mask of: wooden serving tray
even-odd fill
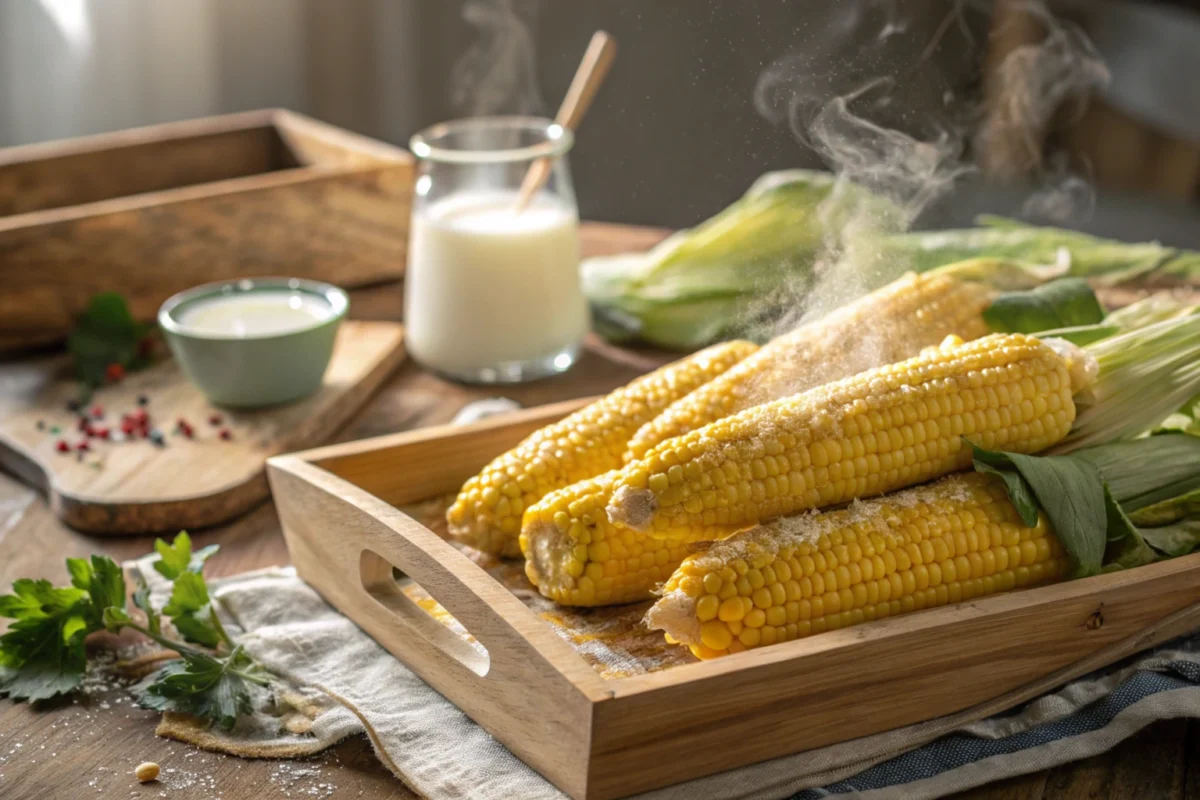
[[[582,400],[541,407],[468,426],[437,427],[271,458],[267,470],[292,560],[299,574],[360,627],[532,767],[576,800],[606,800],[978,707],[993,714],[1098,667],[1186,632],[1200,623],[1200,553],[1131,570],[895,617],[710,661],[686,664],[643,675],[605,680],[543,620],[459,550],[397,508],[451,493],[493,457],[589,401]],[[485,656],[399,591],[392,567],[401,570],[443,606],[487,649]]]
[[[414,159],[404,150],[283,110],[263,110],[181,122],[0,150],[0,261],[4,285],[0,295],[0,351],[43,344],[65,337],[93,294],[119,287],[137,318],[150,322],[166,297],[200,283],[234,278],[277,274],[328,281],[349,288],[397,279],[404,271]]]
[[[285,405],[253,410],[227,410],[212,407],[170,358],[96,391],[89,406],[100,405],[104,417],[94,423],[118,431],[122,415],[141,408],[165,440],[161,446],[143,438],[117,442],[88,437],[89,451],[62,453],[55,448],[60,440],[73,446],[86,438],[77,429],[78,416],[67,409],[67,402],[79,392],[66,357],[31,359],[0,364],[0,464],[45,490],[53,512],[73,528],[104,535],[157,533],[219,524],[241,514],[269,495],[263,467],[268,456],[321,442],[351,417],[404,359],[403,330],[399,323],[343,321],[322,387],[310,397]],[[172,430],[180,417],[194,427],[191,439]],[[220,438],[220,431],[229,430],[229,440]],[[137,404],[140,396],[148,400],[144,407]]]

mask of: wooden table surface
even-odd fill
[[[58,800],[62,798],[168,797],[178,800],[249,800],[261,798],[417,798],[376,760],[365,737],[357,736],[307,761],[244,760],[205,752],[154,736],[158,714],[137,708],[123,691],[98,687],[70,703],[37,712],[24,705],[0,700],[0,798],[7,800]],[[1108,753],[1089,760],[991,785],[959,796],[973,800],[1082,800],[1086,798],[1200,798],[1200,724],[1178,720],[1156,723]],[[566,375],[501,391],[461,386],[438,379],[409,360],[336,438],[336,442],[448,422],[466,402],[503,393],[527,406],[601,393],[627,381],[661,361],[661,355],[628,352],[591,341],[579,364]],[[38,493],[0,472],[0,594],[18,577],[45,577],[65,583],[64,557],[104,552],[121,561],[150,551],[153,537],[99,538],[76,533],[59,523]],[[209,563],[208,573],[214,577],[287,562],[288,558],[273,505],[269,501],[233,523],[192,534],[196,547],[218,542],[222,550]],[[584,240],[587,250],[630,249],[652,243],[662,233],[591,225]],[[354,294],[354,317],[398,318],[402,300],[398,285]],[[150,760],[163,767],[159,783],[139,786],[131,773],[136,764]]]

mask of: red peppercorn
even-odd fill
[[[178,431],[187,438],[192,438],[193,436],[194,430],[190,424],[183,418],[179,418],[176,423]]]
[[[114,362],[107,365],[105,372],[106,379],[110,382],[116,382],[121,380],[125,374],[125,368],[119,363]]]
[[[215,413],[209,416],[208,421],[210,425],[217,426],[221,424],[223,420],[222,415]]]
[[[86,440],[82,440],[76,444],[76,450],[83,452],[90,450],[90,445]]]
[[[61,453],[67,453],[70,451],[70,447],[68,443],[64,440],[59,440],[56,445],[56,450]]]
[[[95,419],[100,419],[104,416],[104,411],[102,406],[97,404],[93,406],[90,410],[90,416]]]
[[[220,430],[219,435],[222,440],[228,441],[232,439],[232,432],[227,428]]]
[[[102,439],[108,439],[110,432],[109,428],[105,426],[94,426],[89,430],[89,435]]]

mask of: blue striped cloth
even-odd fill
[[[1110,682],[1106,692],[1094,700],[1039,724],[1020,725],[1022,715],[1036,718],[1038,705],[1046,705],[1046,698],[1040,698],[1013,711],[944,736],[924,746],[869,767],[850,778],[791,794],[792,800],[823,800],[827,798],[933,798],[1015,775],[1024,774],[1103,752],[1157,719],[1200,715],[1200,666],[1187,651],[1195,640],[1179,640],[1168,645],[1171,654],[1143,654],[1130,666],[1087,676],[1076,683]],[[1015,722],[1011,734],[998,736],[987,735],[1007,720]]]

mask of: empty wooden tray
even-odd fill
[[[136,317],[151,321],[161,302],[175,292],[209,281],[258,275],[282,275],[319,279],[350,288],[403,276],[413,175],[412,158],[407,151],[285,111],[266,110],[183,122],[0,150],[0,250],[4,287],[0,295],[0,350],[47,343],[65,336],[94,293],[115,289],[125,294]]]
[[[1196,627],[1200,587],[1200,553],[1121,572],[899,616],[710,661],[679,665],[655,673],[605,680],[541,618],[455,547],[396,508],[456,491],[467,477],[533,431],[568,414],[586,401],[572,401],[466,426],[432,428],[272,458],[267,470],[292,559],[299,574],[344,614],[536,770],[575,799],[606,800],[950,714],[988,702],[987,714]],[[400,569],[442,605],[487,649],[484,655],[399,591],[392,567]]]

